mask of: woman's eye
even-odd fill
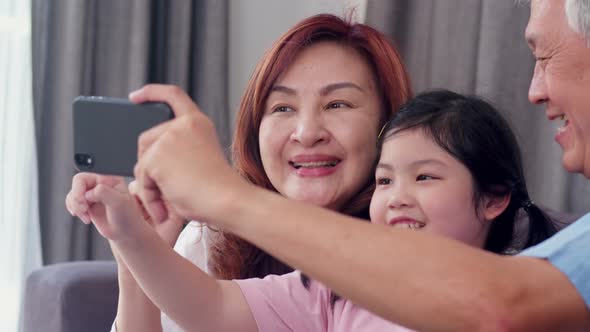
[[[436,179],[435,177],[428,175],[427,175],[422,174],[417,176],[416,181],[420,181],[431,180]]]
[[[387,178],[378,178],[376,182],[377,182],[377,185],[388,185],[392,184],[392,180]]]
[[[328,105],[328,109],[332,109],[341,108],[350,107],[350,105],[346,103],[342,102],[333,102]]]
[[[272,113],[277,113],[290,112],[294,111],[294,109],[290,107],[284,106],[278,106],[273,109]]]

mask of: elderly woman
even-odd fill
[[[380,129],[389,115],[412,95],[405,69],[397,52],[382,34],[364,24],[355,24],[331,15],[318,15],[300,22],[278,39],[256,67],[241,103],[234,142],[232,147],[234,166],[242,177],[254,185],[277,192],[286,198],[328,208],[349,215],[367,219],[372,185],[372,172],[377,155],[376,141]],[[292,269],[256,247],[236,237],[220,232],[206,232],[206,246],[198,242],[201,227],[189,225],[181,236],[177,248],[190,260],[215,277],[224,279],[245,278],[287,273]],[[119,330],[160,330],[160,311],[146,296],[122,259],[118,258],[120,294],[116,326]],[[69,211],[86,222],[108,221],[108,215],[102,217],[97,205],[90,204],[84,197],[84,193],[101,184],[112,185],[125,192],[122,179],[83,173],[75,176],[66,203]],[[152,85],[143,90],[149,94],[131,96],[133,101],[142,102],[146,96],[163,96],[173,109],[193,113],[196,105],[177,87]],[[157,232],[170,246],[174,243],[180,230],[181,218],[171,212],[164,223],[153,225]],[[176,329],[165,316],[161,323],[166,331]],[[173,157],[181,161],[183,155]]]

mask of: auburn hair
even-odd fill
[[[259,130],[264,112],[266,100],[273,86],[281,74],[285,72],[301,50],[319,42],[326,41],[336,42],[359,52],[371,67],[381,100],[381,116],[379,128],[383,126],[388,118],[413,95],[408,75],[399,54],[392,44],[382,33],[367,25],[352,22],[351,18],[342,18],[328,14],[320,14],[306,19],[298,23],[280,37],[265,54],[254,70],[244,94],[236,120],[236,130],[231,149],[234,168],[251,183],[270,190],[276,191],[265,173],[261,159],[259,147]],[[209,255],[208,264],[209,270],[219,279],[242,279],[256,277],[263,277],[269,274],[284,274],[293,270],[289,267],[248,242],[230,234],[221,232],[214,232],[209,240]],[[340,212],[369,220],[368,208],[373,190],[373,182],[370,177]]]

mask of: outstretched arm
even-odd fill
[[[116,250],[112,250],[117,264],[119,292],[117,311],[117,315],[115,322],[118,331],[138,331],[155,332],[162,331],[160,310],[152,303],[139,286],[124,263],[120,258]],[[126,187],[124,179],[120,177],[108,176],[82,172],[75,175],[72,180],[72,187],[66,198],[66,207],[71,214],[80,218],[83,222],[87,224],[91,222],[89,212],[90,205],[84,196],[87,191],[93,189],[96,185],[101,184],[119,188],[124,191]],[[171,241],[176,227],[169,222],[166,222],[158,225],[157,231],[165,238],[169,236]]]
[[[139,209],[134,208],[129,195],[109,186],[99,184],[84,195],[92,204],[89,210],[90,218],[101,234],[106,237],[129,269],[133,277],[151,301],[187,331],[224,331],[229,330],[256,331],[256,324],[244,297],[236,283],[231,281],[217,281],[188,261],[174,252],[170,246],[145,222],[133,222],[140,220]]]
[[[588,331],[590,316],[582,299],[568,279],[547,261],[533,258],[500,256],[479,250],[449,239],[422,232],[393,229],[386,226],[368,224],[325,210],[286,200],[272,193],[251,187],[235,195],[231,209],[222,212],[220,226],[254,243],[296,268],[323,282],[341,295],[394,322],[423,331]]]
[[[121,265],[119,265],[118,279],[119,287],[119,294],[117,308],[117,315],[115,319],[116,332],[129,331],[154,331],[152,332],[162,331],[161,318],[161,313],[159,308],[154,305],[139,286],[129,271],[121,272]]]
[[[141,198],[149,213],[157,220],[165,218],[167,212],[162,202],[164,197],[181,215],[210,223],[243,237],[285,262],[327,285],[338,293],[390,320],[423,331],[531,331],[586,330],[590,325],[590,316],[582,299],[568,279],[548,262],[538,259],[519,257],[503,257],[472,248],[452,240],[421,232],[416,232],[369,224],[316,207],[292,201],[246,183],[230,167],[224,158],[212,123],[180,89],[168,86],[149,85],[131,95],[135,101],[163,101],[171,105],[178,118],[143,133],[139,141],[140,156],[135,171]]]

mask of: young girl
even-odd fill
[[[466,97],[447,91],[436,91],[421,95],[406,104],[383,129],[379,141],[381,153],[376,172],[376,187],[371,204],[371,220],[379,227],[391,227],[436,233],[498,253],[506,252],[514,238],[516,213],[522,208],[529,215],[529,229],[524,240],[525,247],[534,244],[556,232],[554,226],[530,200],[525,184],[518,147],[506,121],[488,104],[476,97]],[[132,199],[114,188],[102,186],[100,190],[87,191],[86,197],[95,204],[91,211],[106,213],[108,222],[94,223],[101,233],[112,241],[149,297],[185,329],[215,331],[227,330],[254,331],[403,331],[407,329],[384,320],[344,299],[340,299],[320,283],[303,278],[299,272],[265,278],[228,281],[215,280],[178,256],[160,240],[149,226],[136,222],[139,211],[120,202]],[[383,253],[384,259],[394,259],[398,255],[409,256],[409,252]]]
[[[428,201],[433,201],[430,210],[437,214],[436,223],[400,223],[409,227],[435,232],[496,253],[505,253],[515,236],[515,225],[517,214],[522,208],[529,217],[528,234],[520,239],[519,247],[529,247],[556,233],[556,227],[542,211],[531,200],[526,186],[519,147],[507,121],[488,103],[476,97],[467,97],[443,89],[419,95],[404,106],[383,129],[378,143],[381,151],[381,157],[376,172],[376,187],[371,204],[371,220],[378,223],[380,207],[400,204],[395,198],[396,176],[412,174],[403,171],[412,171],[425,174],[416,174],[415,191],[423,199],[428,192]],[[472,185],[471,192],[457,192],[465,181]],[[403,165],[403,161],[408,159],[416,161],[414,165]],[[483,222],[473,224],[469,219],[473,217]],[[436,149],[441,160],[432,158],[435,154]],[[465,209],[466,203],[472,203],[472,209]],[[462,200],[459,195],[464,198],[466,193],[471,200]],[[463,170],[457,173],[446,170]],[[465,213],[459,213],[462,205]],[[427,191],[416,189],[426,187]],[[393,167],[399,164],[406,167]],[[387,203],[387,196],[392,200]]]

